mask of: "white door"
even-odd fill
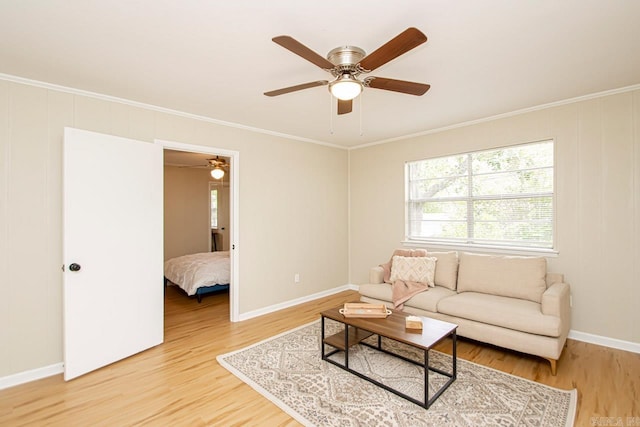
[[[63,231],[64,285],[63,296],[64,360],[65,380],[69,380],[159,344],[163,342],[163,192],[162,147],[153,144],[65,127],[63,161]]]

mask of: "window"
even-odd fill
[[[509,248],[553,248],[554,190],[554,145],[553,140],[406,163],[407,238],[412,241],[461,245],[474,245]]]
[[[217,228],[218,221],[218,189],[210,189],[210,205],[211,213],[210,211],[211,225],[211,229]]]

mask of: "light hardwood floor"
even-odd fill
[[[357,299],[357,292],[349,291],[250,320],[237,323],[229,322],[228,298],[225,294],[206,297],[201,304],[180,294],[175,288],[168,288],[166,297],[165,312],[165,343],[159,346],[66,383],[60,375],[0,391],[0,426],[127,426],[136,425],[167,426],[244,425],[289,426],[300,425],[266,399],[217,364],[216,356],[240,348],[317,319],[319,311]],[[625,426],[629,425],[627,417],[640,426],[640,355],[570,340],[558,364],[558,376],[551,376],[548,361],[464,340],[459,340],[458,357],[562,389],[577,388],[579,393],[576,426],[617,425],[618,417]],[[445,343],[440,350],[447,352],[450,344]]]

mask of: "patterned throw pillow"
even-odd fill
[[[414,257],[418,257],[420,256],[424,257],[428,256],[426,249],[396,249],[392,255],[391,259],[386,263],[380,265],[383,269],[383,281],[386,283],[392,283],[390,279],[392,261],[394,256]]]
[[[437,257],[405,257],[396,255],[392,257],[391,274],[390,281],[393,282],[397,280],[424,283],[431,287],[435,287],[434,280]]]

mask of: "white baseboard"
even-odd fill
[[[270,306],[242,314],[238,317],[240,321],[249,319],[307,302],[348,290],[359,290],[359,285],[347,284],[342,286],[303,297]],[[55,375],[60,374],[64,372],[64,364],[61,362],[55,364],[27,371],[14,374],[4,377],[0,377],[0,390]],[[569,333],[568,338],[580,341],[635,353],[640,353],[640,343],[633,342],[571,330]]]
[[[35,369],[14,374],[0,378],[0,390],[37,380],[63,373],[64,371],[64,366],[62,362]]]
[[[360,288],[356,285],[351,284],[347,284],[342,286],[314,294],[291,300],[245,313],[239,315],[238,321],[248,320],[249,319],[267,314],[307,302],[348,290],[357,290]]]
[[[640,343],[631,342],[608,337],[591,334],[574,330],[570,330],[568,338],[580,341],[598,345],[622,350],[636,353],[640,353]]]
[[[352,284],[348,284],[336,288],[274,305],[239,315],[239,321],[246,320],[293,306],[347,290],[358,290],[360,286]],[[640,343],[631,342],[603,336],[596,335],[578,331],[570,330],[568,337],[575,340],[636,353],[640,353]]]
[[[64,364],[61,362],[56,364],[14,374],[4,377],[0,377],[0,390],[63,373],[64,371]],[[344,291],[349,290],[358,290],[358,286],[349,284],[307,296],[246,313],[240,315],[239,320],[245,320],[266,314],[303,303]]]

